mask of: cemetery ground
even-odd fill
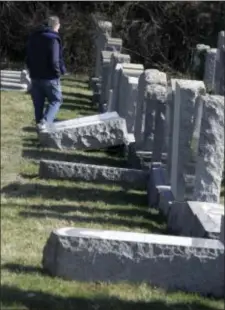
[[[1,92],[1,261],[2,265],[1,276],[1,309],[33,309],[37,310],[48,309],[63,309],[124,310],[128,309],[177,310],[201,310],[224,309],[224,301],[205,298],[192,294],[186,294],[178,292],[170,293],[142,284],[119,283],[115,284],[103,283],[82,283],[74,281],[65,281],[61,279],[51,277],[43,272],[41,264],[43,248],[50,233],[55,228],[72,226],[100,228],[166,234],[166,220],[155,210],[149,211],[147,207],[147,194],[140,191],[133,191],[113,185],[95,184],[91,183],[47,180],[41,180],[38,176],[39,159],[51,159],[82,162],[122,167],[127,166],[121,155],[103,152],[61,152],[56,150],[42,149],[39,145],[33,122],[33,109],[29,95],[16,92]],[[91,103],[91,95],[86,78],[72,76],[64,78],[63,83],[64,102],[58,115],[58,119],[66,119],[89,115],[97,113],[96,109]]]

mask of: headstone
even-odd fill
[[[48,239],[43,251],[42,265],[51,275],[69,280],[94,282],[98,281],[103,282],[113,282],[124,281],[136,283],[144,282],[167,291],[174,290],[182,290],[187,292],[213,296],[222,298],[224,295],[224,277],[222,276],[224,272],[224,246],[220,241],[216,240],[150,234],[116,231],[98,230],[94,229],[65,227],[53,231]]]
[[[204,107],[203,108],[201,125],[199,142],[198,157],[196,167],[196,172],[194,193],[193,200],[199,201],[214,202],[218,203],[220,200],[220,193],[224,160],[224,97],[215,95],[200,96]]]
[[[156,85],[167,86],[167,81],[166,74],[155,69],[150,69],[143,71],[139,79],[138,90],[138,107],[136,115],[135,124],[135,139],[137,148],[143,149],[144,137],[145,124],[146,102],[146,89],[148,85]],[[146,121],[148,124],[148,126],[151,126],[150,122]],[[147,136],[148,134],[148,128],[146,134]]]
[[[225,228],[224,223],[224,214],[221,218],[220,233],[220,240],[224,245],[224,237],[225,231],[224,233]]]
[[[105,50],[108,51],[116,52],[120,52],[122,48],[122,39],[118,38],[116,38],[108,37],[107,40]]]
[[[161,158],[164,147],[165,139],[165,109],[167,97],[167,88],[164,86],[155,84],[151,84],[146,87],[146,104],[145,121],[144,142],[143,149],[146,151],[153,151],[152,157],[152,161],[161,161]]]
[[[216,65],[215,72],[215,93],[219,95],[223,95],[224,97],[224,77],[225,55],[225,31],[221,31],[218,36],[217,47]]]
[[[195,79],[198,80],[203,80],[204,72],[205,61],[206,57],[206,53],[210,48],[210,46],[202,44],[197,44],[194,52],[194,56],[192,65],[194,73]]]
[[[183,174],[187,172],[185,170],[192,157],[191,144],[194,128],[194,117],[196,98],[200,95],[205,93],[205,88],[204,83],[200,81],[188,80],[177,80],[176,83],[176,89],[174,111],[173,139],[172,154],[171,179],[171,183],[172,191],[174,195],[176,200],[183,201],[185,194],[185,184]]]
[[[137,108],[137,96],[138,78],[126,76],[122,76],[120,82],[119,96],[118,105],[118,114],[123,118],[126,120],[127,128],[128,133],[134,133],[135,117],[136,112]]]
[[[100,101],[101,105],[105,104],[107,101],[106,86],[107,88],[107,81],[109,73],[110,65],[110,61],[112,53],[113,52],[106,51],[102,51],[101,56],[101,63],[102,67],[101,72],[101,94]]]
[[[114,88],[113,99],[113,108],[116,110],[114,111],[119,111],[119,91],[121,88],[121,87],[123,76],[126,76],[139,78],[143,70],[143,65],[139,64],[127,63],[120,63],[122,64],[117,64],[115,72],[114,81],[114,85],[113,90]]]
[[[100,75],[101,57],[101,52],[104,50],[107,40],[108,37],[111,36],[112,28],[112,23],[108,21],[97,21],[96,19],[96,27],[97,25],[95,42],[96,46],[96,56],[95,73],[95,77],[99,77]]]
[[[92,116],[79,118],[67,121],[58,122],[48,126],[47,129],[39,132],[39,137],[40,141],[43,146],[61,149],[101,149],[106,148],[110,146],[123,145],[127,135],[127,131],[126,124],[125,120],[119,117],[117,113],[106,113],[99,115]]]
[[[40,163],[39,176],[43,178],[52,179],[67,179],[75,181],[98,182],[105,183],[111,183],[119,185],[129,185],[129,189],[134,189],[145,190],[147,187],[147,183],[148,173],[141,170],[130,169],[113,167],[93,165],[87,164],[67,162],[60,161],[46,160],[41,160]]]
[[[113,83],[115,71],[116,65],[119,63],[129,63],[130,61],[130,56],[126,54],[121,54],[117,52],[113,52],[115,53],[112,53],[110,63],[109,73],[107,81],[106,94],[108,106],[108,111],[113,111],[110,109],[114,108],[112,106],[112,101],[110,106],[109,104],[109,92],[111,92],[110,95],[111,97],[113,94]]]
[[[166,171],[167,173],[167,182],[170,183],[171,179],[171,175],[172,155],[173,135],[174,115],[175,93],[176,87],[176,81],[179,79],[171,79],[170,83],[170,87],[168,89],[168,94],[166,107],[168,112],[167,113],[168,126],[167,128],[168,132],[167,151]]]
[[[216,61],[217,49],[215,48],[211,48],[206,51],[205,63],[204,72],[204,82],[208,93],[209,92],[214,92],[215,86],[215,73]]]

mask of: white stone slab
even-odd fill
[[[87,119],[82,123],[82,118],[77,120],[75,119],[73,124],[69,123],[66,127],[63,121],[59,125],[56,123],[48,127],[44,130],[39,132],[39,137],[40,141],[43,146],[61,149],[103,149],[112,146],[123,145],[126,139],[127,134],[126,121],[118,116],[103,118],[102,116],[100,120],[98,117],[94,121],[94,117],[91,119]]]
[[[224,280],[221,276],[224,271],[224,246],[219,240],[213,240],[199,239],[150,234],[146,234],[108,230],[100,230],[80,228],[65,227],[52,232],[44,248],[42,264],[52,275],[64,278],[69,280],[88,281],[100,281],[115,282],[119,281],[138,282],[146,282],[153,286],[159,287],[168,290],[182,290],[188,292],[213,295],[218,297],[222,297],[224,293]]]

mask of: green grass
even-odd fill
[[[44,158],[112,165],[125,168],[126,164],[124,159],[115,155],[110,155],[103,152],[68,152],[64,154],[59,151],[40,148],[33,126],[33,108],[29,95],[12,92],[1,92],[1,99],[1,240],[2,244],[1,253],[1,282],[2,288],[1,309],[33,309],[37,310],[48,309],[62,309],[125,310],[132,309],[189,310],[200,309],[198,310],[224,309],[223,301],[209,299],[194,295],[179,293],[168,293],[151,287],[144,283],[139,285],[124,283],[115,284],[70,282],[57,278],[53,278],[43,273],[41,265],[42,251],[50,232],[55,228],[67,226],[91,227],[145,232],[166,233],[165,221],[157,211],[147,212],[147,200],[146,193],[139,191],[130,191],[115,185],[94,184],[90,183],[48,180],[39,180],[38,175],[38,160]],[[57,118],[64,119],[97,113],[95,109],[91,104],[91,94],[85,80],[70,77],[63,80],[64,103]]]

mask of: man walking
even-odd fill
[[[46,26],[41,26],[31,34],[28,40],[26,62],[29,72],[31,80],[31,95],[34,107],[36,124],[38,130],[42,130],[46,128],[46,125],[53,122],[58,111],[62,103],[62,94],[60,80],[60,76],[66,73],[66,71],[63,59],[61,38],[58,33],[60,26],[60,22],[58,16],[52,16],[48,18]],[[48,105],[44,111],[45,100],[47,97]]]

